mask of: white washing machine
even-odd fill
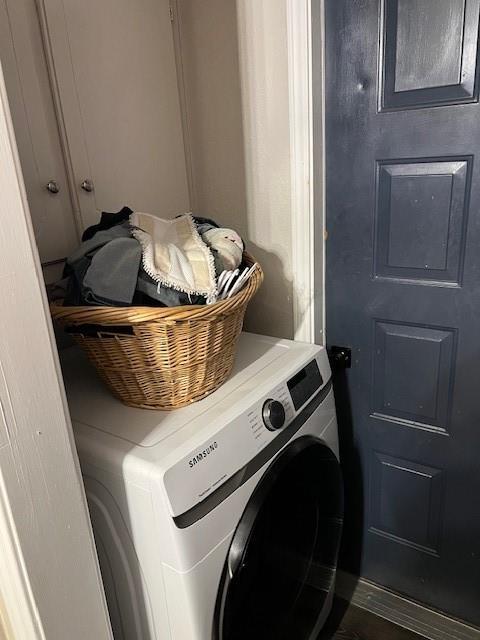
[[[314,640],[325,620],[331,603],[343,514],[343,490],[338,458],[337,424],[327,354],[322,347],[244,333],[240,339],[235,369],[229,380],[216,392],[198,403],[169,413],[128,408],[113,398],[77,349],[67,349],[62,358],[68,397],[111,618],[116,640]]]

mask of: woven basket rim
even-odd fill
[[[145,323],[186,321],[193,320],[211,320],[216,317],[229,315],[242,306],[246,305],[258,290],[263,280],[264,275],[260,265],[250,253],[244,251],[244,259],[247,265],[251,266],[257,262],[257,267],[245,286],[236,295],[209,305],[190,305],[170,307],[131,306],[127,307],[93,306],[62,306],[62,300],[53,301],[50,305],[50,311],[53,319],[65,326],[72,326],[86,324],[113,325],[140,325]]]

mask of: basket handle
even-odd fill
[[[84,324],[82,325],[72,325],[65,327],[65,332],[71,335],[75,335],[85,337],[101,337],[130,336],[134,335],[133,327],[130,325],[118,325],[120,326],[110,325]]]

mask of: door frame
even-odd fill
[[[111,640],[112,634],[67,405],[39,259],[34,237],[2,71],[0,66],[0,190],[0,217],[4,222],[0,231],[0,250],[2,289],[2,311],[0,316],[0,541],[2,548],[0,563],[0,626],[7,638],[22,640],[56,638]]]
[[[324,279],[325,180],[324,176],[325,168],[324,155],[325,151],[324,96],[324,0],[287,0],[287,10],[290,146],[292,224],[292,263],[293,285],[294,336],[297,340],[325,344]],[[312,38],[313,30],[321,34],[320,43]]]

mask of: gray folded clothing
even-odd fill
[[[67,260],[64,275],[70,277],[64,304],[69,305],[80,305],[84,304],[125,306],[131,305],[134,297],[141,260],[141,245],[131,236],[130,227],[128,222],[98,232],[90,239],[83,242],[80,246]]]
[[[132,229],[126,216],[132,210],[125,208],[117,214],[104,213],[100,224],[91,227],[85,231],[83,243],[67,258],[62,281],[57,284],[56,290],[51,288],[49,299],[64,298],[64,305],[74,305],[124,306],[137,305],[176,306],[191,304],[205,304],[205,296],[189,295],[158,283],[146,273],[142,266],[142,248],[137,239],[132,236]],[[215,222],[206,218],[193,217],[199,234],[218,226]],[[223,269],[223,265],[216,251],[212,250],[217,276]]]

